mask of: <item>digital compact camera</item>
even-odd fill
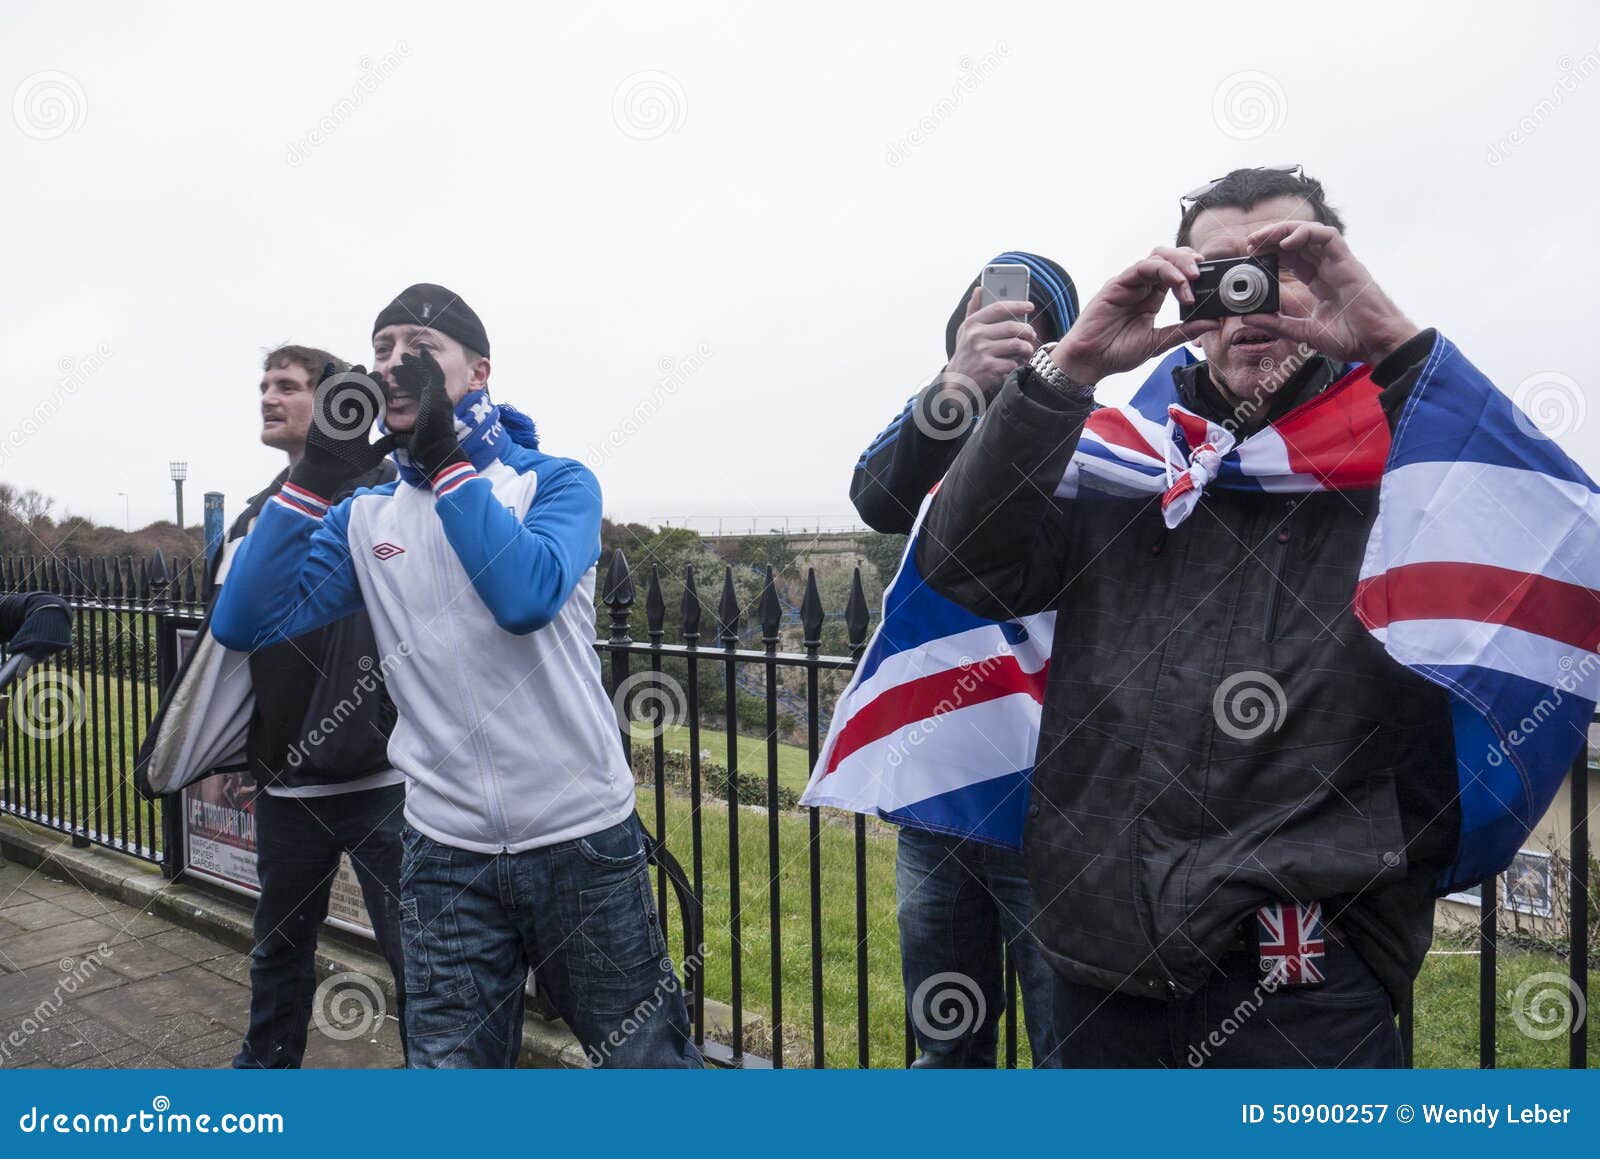
[[[1193,304],[1180,308],[1180,321],[1220,318],[1236,315],[1276,313],[1279,308],[1278,258],[1274,253],[1255,257],[1238,257],[1199,262],[1199,276],[1190,283],[1195,298]]]

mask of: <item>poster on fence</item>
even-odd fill
[[[182,793],[186,871],[252,897],[260,895],[257,869],[255,803],[259,789],[253,777],[246,771],[215,773],[188,786]],[[341,856],[329,903],[328,923],[371,936],[372,929],[358,881],[346,856]],[[188,655],[197,633],[193,629],[178,632],[180,660]]]

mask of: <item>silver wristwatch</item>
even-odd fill
[[[1050,388],[1065,397],[1076,400],[1093,399],[1094,385],[1077,382],[1058,367],[1051,358],[1051,352],[1057,343],[1049,343],[1039,348],[1029,364],[1033,372]]]

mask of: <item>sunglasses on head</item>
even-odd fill
[[[1225,175],[1204,183],[1180,197],[1180,206],[1185,211],[1221,184],[1230,175]],[[1303,166],[1298,163],[1284,164],[1254,167],[1251,171],[1291,174],[1297,178],[1303,178]]]

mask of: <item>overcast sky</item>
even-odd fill
[[[1031,4],[700,4],[275,3],[268,6],[8,3],[0,45],[0,88],[13,99],[0,128],[4,245],[0,282],[0,480],[49,493],[63,510],[121,525],[127,491],[134,527],[172,512],[168,460],[189,461],[188,516],[197,521],[201,491],[225,492],[230,517],[283,461],[257,442],[260,354],[290,340],[368,360],[372,317],[406,284],[436,280],[459,292],[482,315],[493,344],[492,392],[535,415],[547,450],[596,463],[612,517],[853,523],[846,487],[858,452],[942,359],[945,317],[980,264],[1006,248],[1034,249],[1066,265],[1084,297],[1173,232],[1181,192],[1239,165],[1302,161],[1346,215],[1352,247],[1415,322],[1439,326],[1504,389],[1530,399],[1568,451],[1600,476],[1600,401],[1595,399],[1600,10],[1589,4]],[[1101,392],[1117,402],[1132,389],[1120,380]]]

